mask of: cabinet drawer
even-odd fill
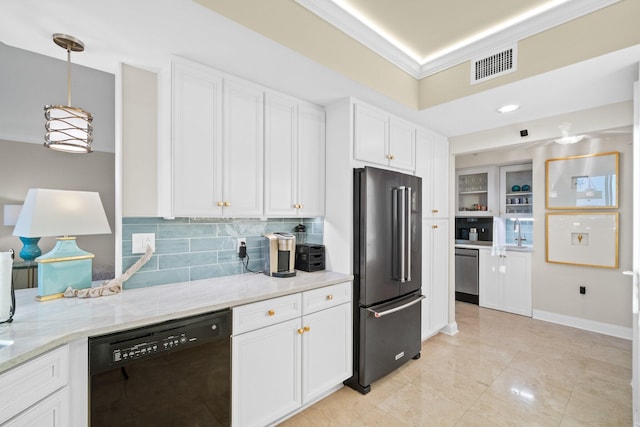
[[[0,423],[4,422],[60,388],[67,384],[69,372],[68,368],[69,360],[68,346],[65,345],[46,354],[13,369],[0,376]]]
[[[233,308],[233,335],[237,335],[249,331],[278,323],[301,316],[301,294],[295,294],[282,297],[276,298],[236,307]]]
[[[304,292],[302,297],[303,313],[307,314],[345,303],[350,302],[352,298],[351,287],[351,282],[344,282],[338,284],[320,288],[310,291]]]

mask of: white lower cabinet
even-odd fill
[[[326,394],[352,375],[352,331],[351,282],[339,284],[234,308],[233,313],[234,332],[232,338],[232,426],[264,426],[283,418]]]
[[[531,317],[532,313],[531,286],[531,253],[512,251],[506,251],[505,255],[492,256],[490,249],[480,249],[479,254],[479,306],[486,307]]]
[[[448,219],[423,219],[422,254],[422,291],[425,298],[422,302],[422,321],[421,338],[424,340],[435,334],[448,324],[449,287],[449,234]]]
[[[80,339],[61,346],[5,372],[0,377],[0,426],[20,426],[55,427],[66,426],[80,427],[88,425],[88,357],[87,339]]]

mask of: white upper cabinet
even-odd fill
[[[413,172],[415,168],[415,126],[394,117],[382,111],[369,106],[359,103],[354,105],[354,158],[364,162],[382,165]]]
[[[423,129],[418,129],[416,135],[416,175],[422,178],[423,194],[422,202],[423,214],[423,218],[447,218],[448,214],[449,194],[448,195],[449,169],[449,151],[448,142],[446,138]]]
[[[223,112],[222,167],[223,177],[221,195],[213,195],[218,205],[222,204],[224,216],[237,217],[254,217],[263,215],[263,88],[233,79],[225,78],[224,83],[223,100],[224,108]]]
[[[459,170],[456,173],[456,180],[457,198],[456,203],[457,209],[456,216],[497,216],[499,211],[498,203],[497,168],[492,166]]]
[[[182,61],[173,63],[173,216],[248,217],[262,216],[263,211],[263,92],[260,87],[229,77],[203,66]]]
[[[312,217],[324,215],[324,176],[325,170],[324,111],[317,107],[289,97],[267,92],[265,99],[265,216],[303,216]]]

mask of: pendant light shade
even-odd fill
[[[92,122],[93,118],[91,114],[83,109],[71,106],[71,68],[70,51],[80,52],[84,50],[84,45],[80,40],[68,35],[56,33],[53,37],[54,42],[67,50],[67,62],[68,66],[67,77],[67,85],[68,105],[48,105],[44,107],[46,121],[45,126],[46,132],[44,145],[49,148],[70,153],[89,153],[93,151],[91,144],[93,140],[92,133],[93,129]]]

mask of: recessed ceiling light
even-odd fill
[[[515,111],[519,109],[520,107],[519,105],[515,104],[508,104],[510,105],[505,105],[497,109],[498,112],[501,113],[507,113]]]
[[[569,144],[573,144],[578,142],[584,138],[584,135],[572,135],[570,136],[565,136],[558,139],[555,139],[554,142],[563,145]]]

